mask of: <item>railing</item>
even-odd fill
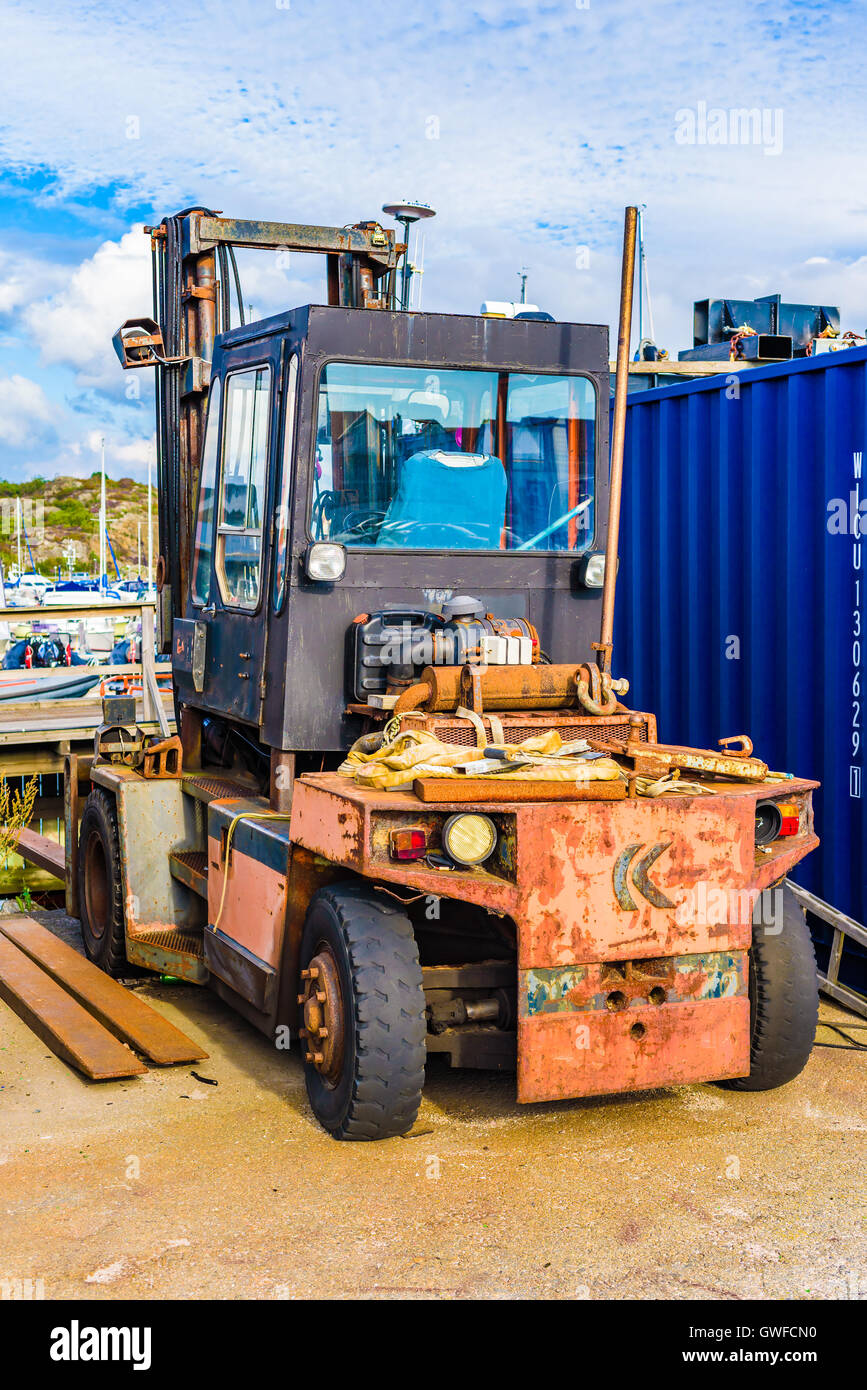
[[[0,608],[0,621],[19,622],[26,619],[57,622],[63,619],[75,620],[90,615],[117,617],[141,617],[142,629],[141,639],[142,661],[140,666],[136,663],[131,663],[131,669],[142,672],[144,721],[158,723],[163,737],[169,737],[170,729],[157,683],[154,655],[155,621],[155,606],[152,601],[128,603],[87,603],[58,607],[29,606],[25,607]],[[95,679],[108,674],[112,668],[94,666]]]

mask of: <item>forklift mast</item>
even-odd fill
[[[396,268],[406,245],[395,242],[395,233],[372,220],[343,228],[223,218],[203,208],[190,208],[144,230],[151,238],[154,317],[126,320],[112,340],[123,368],[155,367],[159,549],[157,573],[159,631],[162,650],[169,650],[172,621],[182,616],[190,571],[191,544],[215,338],[231,329],[231,280],[234,284],[239,325],[246,324],[235,247],[325,254],[327,263],[327,304],[359,309],[396,308]]]

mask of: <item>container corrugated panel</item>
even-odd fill
[[[867,919],[865,778],[867,613],[867,501],[863,507],[864,540],[858,533],[858,506],[867,493],[867,349],[857,348],[629,396],[627,419],[624,490],[613,670],[631,679],[630,705],[658,713],[660,741],[714,747],[720,737],[746,732],[770,768],[820,780],[823,789],[815,795],[816,825],[823,844],[794,873],[795,880],[862,924]]]

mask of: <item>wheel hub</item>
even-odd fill
[[[328,1084],[333,1086],[337,1083],[343,1067],[345,1035],[343,1012],[343,1002],[337,963],[327,946],[323,945],[301,974],[303,992],[298,995],[298,1003],[301,1007],[302,1023],[299,1032],[305,1047],[305,1061],[314,1067]]]

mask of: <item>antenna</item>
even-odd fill
[[[435,210],[425,203],[405,201],[383,205],[382,210],[387,216],[391,216],[404,227],[405,246],[402,271],[400,308],[405,311],[409,308],[411,284],[414,268],[409,257],[410,228],[415,222],[435,216]]]
[[[420,312],[422,305],[422,298],[424,267],[425,243],[425,234],[421,231],[418,242],[419,248],[419,259],[418,263],[414,263],[412,267],[414,279],[416,280],[417,294],[416,311]]]
[[[518,273],[521,284],[520,297],[520,303],[525,304],[526,302],[526,280],[527,282],[529,268],[523,265]]]

